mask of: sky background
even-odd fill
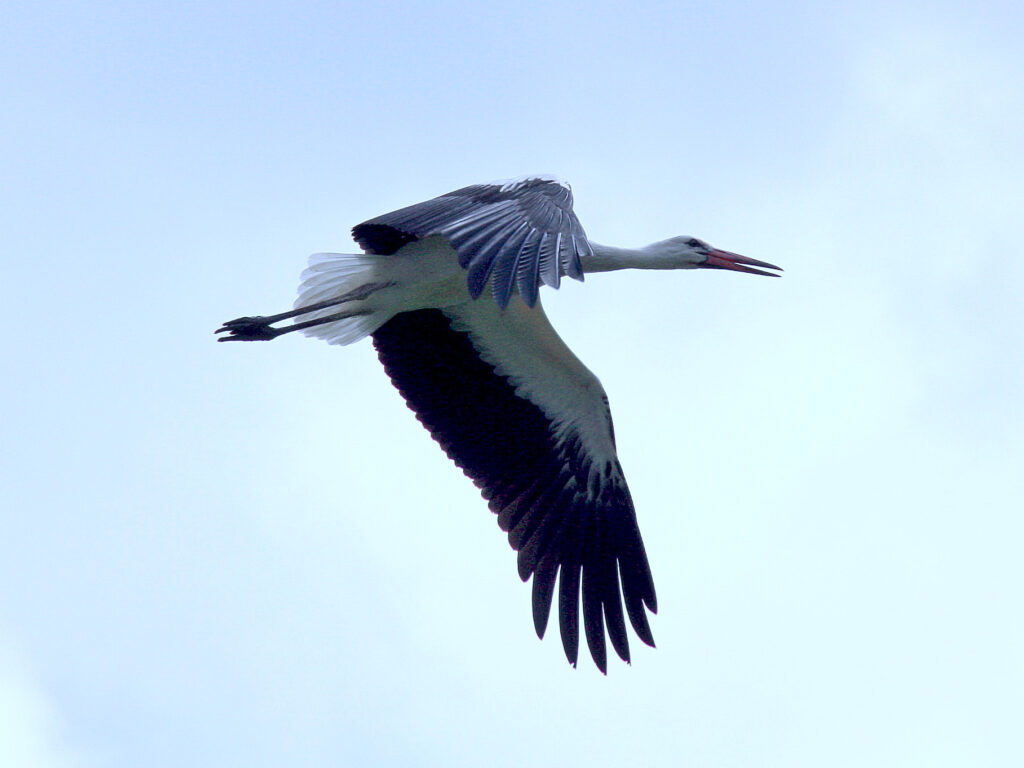
[[[1024,764],[1024,517],[1024,263],[1020,245],[1024,187],[1024,12],[1019,3],[358,2],[239,3],[63,2],[6,2],[0,32],[0,295],[6,318],[0,397],[0,765],[17,768],[278,765],[1017,766]],[[634,246],[682,233],[786,268],[781,281],[720,272],[603,274],[542,294],[551,322],[604,383],[660,598],[653,651],[633,639],[633,665],[569,668],[555,633],[538,642],[513,554],[475,488],[440,452],[389,384],[367,341],[344,349],[293,336],[270,345],[214,344],[213,330],[225,319],[288,309],[308,253],[352,250],[352,224],[467,184],[533,173],[551,173],[573,182],[578,216],[595,241]]]

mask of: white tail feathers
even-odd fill
[[[374,281],[375,267],[380,264],[381,256],[362,254],[315,253],[309,257],[308,266],[302,273],[297,299],[293,305],[296,309],[340,297]],[[377,309],[368,302],[356,300],[295,317],[296,323],[329,316],[340,312],[367,309],[366,313],[307,328],[302,331],[305,335],[322,339],[331,344],[345,345],[355,342],[373,332],[389,319],[389,315]]]

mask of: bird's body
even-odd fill
[[[636,250],[602,246],[588,240],[575,216],[569,186],[547,177],[469,187],[365,222],[352,230],[365,254],[316,254],[303,275],[295,310],[271,317],[243,318],[224,324],[225,340],[260,340],[295,330],[341,345],[370,335],[387,372],[417,416],[452,459],[479,486],[518,555],[519,574],[524,581],[533,576],[533,609],[536,631],[543,637],[558,574],[560,632],[568,659],[577,663],[580,592],[588,646],[600,670],[606,670],[605,631],[621,659],[630,660],[622,603],[640,640],[654,645],[645,610],[656,611],[654,586],[629,493],[616,453],[608,401],[600,382],[563,342],[547,320],[537,296],[541,283],[557,287],[561,277],[633,267],[656,269],[709,267],[768,274],[753,267],[778,268],[716,249],[694,238],[676,238]],[[292,326],[272,328],[273,323],[296,317]]]

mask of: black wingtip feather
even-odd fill
[[[616,652],[621,659],[627,663],[631,661],[628,638],[620,595],[621,593],[616,564],[613,560],[602,570],[601,577],[604,581],[603,588],[604,598],[604,614],[608,635]]]
[[[559,574],[559,627],[565,653],[570,663],[575,666],[578,658],[579,636],[579,624],[578,620],[580,565],[576,562],[563,562]]]
[[[583,564],[582,587],[582,597],[584,626],[587,643],[593,660],[602,673],[607,673],[607,655],[605,637],[605,629],[602,617],[602,597],[600,589],[598,572],[593,561],[585,559]]]
[[[549,618],[558,565],[554,557],[550,556],[542,560],[534,572],[532,590],[532,604],[534,625],[538,637],[543,639]]]

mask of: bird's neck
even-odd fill
[[[681,266],[658,243],[635,249],[603,245],[590,241],[593,255],[581,257],[581,263],[584,273],[605,272],[626,269],[673,269]]]

